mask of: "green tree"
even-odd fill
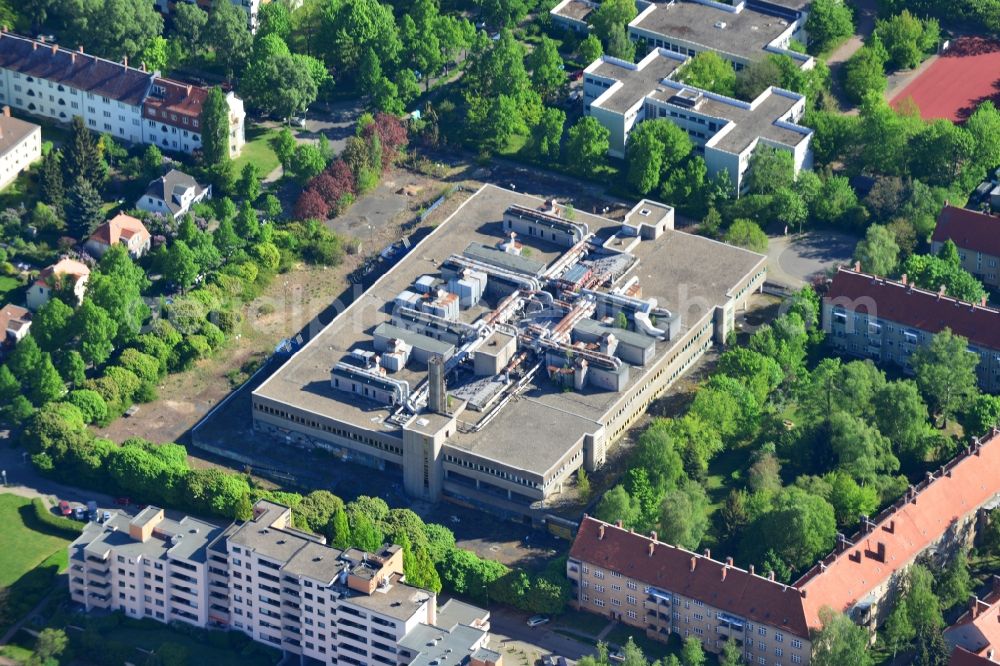
[[[45,351],[54,352],[64,347],[69,341],[72,334],[68,325],[73,315],[73,309],[57,298],[52,298],[36,312],[32,319],[31,330],[32,335],[40,348]]]
[[[569,130],[566,151],[567,162],[575,167],[582,175],[596,175],[598,167],[602,165],[609,146],[610,132],[591,116],[584,116]]]
[[[606,51],[608,55],[629,62],[634,62],[636,45],[628,36],[625,27],[616,25],[611,28],[607,40],[607,47]]]
[[[895,607],[888,617],[883,627],[882,636],[887,645],[892,649],[894,660],[898,650],[909,644],[915,636],[915,631],[911,623],[905,593],[898,600]]]
[[[884,277],[892,275],[897,267],[900,249],[896,242],[895,237],[885,226],[873,225],[867,229],[864,239],[857,244],[854,255],[856,260],[861,262],[862,270],[875,275]]]
[[[688,481],[680,488],[667,492],[663,498],[659,522],[659,538],[665,542],[682,546],[692,551],[697,549],[709,525],[708,510],[710,503],[701,485],[693,481]]]
[[[216,86],[210,89],[206,97],[201,114],[202,140],[202,154],[207,165],[216,166],[230,159],[229,132],[229,108],[224,94],[220,88]],[[227,0],[217,0],[213,5],[213,13],[216,6],[224,6],[232,8],[240,14],[245,25],[246,18],[241,9],[236,8]]]
[[[946,641],[940,628],[934,629],[918,637],[915,665],[920,666],[947,666],[950,660],[951,648]]]
[[[252,203],[258,199],[261,193],[261,181],[259,171],[257,167],[254,163],[248,162],[242,170],[241,175],[237,188],[238,194],[246,201]]]
[[[384,67],[392,68],[399,59],[402,49],[402,44],[391,6],[382,4],[375,0],[349,0],[326,11],[327,34],[332,36],[328,43],[326,60],[336,71],[347,72],[355,71],[361,56],[369,47],[373,49]]]
[[[103,423],[108,417],[108,407],[106,402],[99,392],[87,389],[79,389],[70,392],[67,398],[68,402],[76,406],[80,411],[86,423],[92,424],[97,423]]]
[[[80,342],[80,353],[85,362],[95,366],[104,363],[109,357],[114,348],[113,342],[118,330],[118,324],[109,315],[106,310],[95,304],[88,296],[77,309],[73,317],[72,326]]]
[[[644,121],[631,132],[626,147],[626,161],[628,165],[628,179],[630,184],[642,194],[648,193],[657,187],[666,173],[674,170],[678,163],[692,151],[693,145],[686,132],[674,124],[662,119]]]
[[[344,550],[350,547],[353,541],[348,522],[347,514],[342,506],[334,510],[331,525],[331,546],[339,549]]]
[[[37,636],[34,649],[34,656],[43,664],[47,663],[49,659],[55,659],[63,653],[68,645],[68,638],[63,630],[54,628],[44,628]]]
[[[197,55],[204,45],[205,31],[208,20],[208,14],[195,3],[179,3],[171,10],[171,21],[172,31],[171,42],[179,45],[185,58],[191,58]]]
[[[253,38],[249,30],[247,16],[243,9],[228,0],[213,0],[203,34],[203,43],[213,49],[217,62],[223,66],[227,79],[231,79],[241,66],[246,63],[252,47]],[[203,150],[207,132],[203,122]],[[209,162],[214,164],[218,161],[209,158]]]
[[[603,54],[603,48],[600,39],[594,34],[589,34],[586,38],[581,41],[577,49],[577,53],[582,61],[589,64],[600,58]]]
[[[367,552],[377,552],[383,544],[384,536],[377,526],[366,513],[360,512],[356,512],[351,517],[350,532],[353,545],[358,548]]]
[[[543,36],[540,43],[528,54],[526,66],[531,73],[531,80],[536,90],[545,100],[550,102],[557,99],[567,82],[567,76],[562,58],[559,54],[556,42],[548,37]]]
[[[882,95],[885,91],[888,84],[885,74],[886,59],[878,49],[866,45],[854,53],[847,61],[844,68],[845,75],[844,82],[845,91],[850,99],[856,103],[861,103],[868,94]]]
[[[964,125],[965,130],[972,136],[974,149],[973,160],[981,177],[983,172],[991,170],[1000,164],[1000,112],[991,100],[984,100],[976,109],[966,121]]]
[[[771,548],[783,560],[795,568],[807,566],[832,548],[837,529],[833,507],[824,499],[794,486],[782,490],[774,501],[773,507],[756,521],[756,528],[752,527],[745,533],[742,548],[751,560],[758,559],[763,548]]]
[[[978,355],[968,352],[968,342],[966,338],[953,334],[950,328],[946,328],[934,336],[929,345],[918,347],[911,356],[910,362],[916,376],[917,383],[922,393],[929,401],[944,426],[950,418],[973,398],[977,392],[977,379],[975,370],[979,361]]]
[[[631,527],[636,524],[638,513],[636,505],[623,485],[618,484],[604,494],[597,506],[595,515],[606,522],[614,523],[620,520],[627,527]]]
[[[789,151],[780,150],[761,142],[754,150],[750,158],[748,167],[749,173],[748,191],[759,194],[772,194],[782,188],[792,187],[795,178],[793,157]]]
[[[905,9],[900,14],[884,19],[877,20],[875,30],[878,37],[884,45],[890,62],[896,69],[915,68],[920,63],[927,48],[924,23]],[[933,47],[937,46],[937,40],[935,36]]]
[[[713,51],[701,51],[683,65],[677,76],[679,80],[692,86],[727,96],[733,96],[737,79],[735,70],[731,64]]]
[[[74,387],[81,387],[86,379],[86,365],[78,351],[73,348],[59,355],[57,364],[57,368],[66,383]]]
[[[160,264],[165,278],[179,289],[185,291],[192,286],[199,273],[199,270],[195,255],[187,243],[181,240],[177,240],[162,252]]]
[[[260,39],[268,35],[275,35],[284,40],[288,38],[292,32],[291,8],[283,2],[272,2],[261,5],[258,14],[258,27],[255,39]]]
[[[725,234],[725,241],[730,244],[746,248],[759,253],[764,253],[767,251],[768,241],[767,237],[763,230],[755,222],[745,219],[735,219]]]
[[[539,123],[532,128],[532,145],[538,155],[552,159],[558,159],[561,149],[561,143],[566,117],[565,112],[558,108],[546,107],[543,112]]]
[[[700,640],[695,636],[689,636],[684,640],[681,652],[681,661],[684,666],[705,666],[707,659]]]
[[[719,662],[719,666],[742,666],[744,662],[741,648],[737,645],[735,640],[727,640],[723,642],[721,651],[718,657]]]
[[[935,592],[939,600],[942,610],[946,610],[967,602],[972,594],[973,589],[969,566],[968,555],[965,549],[960,549],[953,557],[943,574],[936,578]]]
[[[67,220],[71,232],[75,237],[83,239],[89,236],[93,231],[104,220],[102,198],[90,181],[79,178],[69,190],[67,200]]]
[[[989,432],[992,427],[1000,424],[1000,397],[986,394],[980,394],[966,404],[959,415],[958,419],[966,436],[982,436]],[[33,329],[36,324],[33,323]]]
[[[972,303],[979,303],[985,292],[983,285],[969,273],[954,263],[933,255],[915,255],[910,256],[903,265],[903,270],[910,278],[914,284],[934,290],[945,287],[946,293],[960,300]]]
[[[290,173],[292,168],[295,151],[297,144],[294,136],[289,128],[285,127],[277,135],[273,141],[273,147],[278,158],[286,174]]]
[[[61,216],[65,199],[65,189],[61,159],[62,152],[54,148],[44,154],[39,171],[39,191],[43,200],[53,207]]]
[[[868,635],[865,629],[853,623],[849,617],[828,607],[823,607],[819,613],[822,627],[813,638],[813,655],[810,663],[814,666],[841,666],[848,664],[859,666],[871,666],[873,661],[868,651]]]
[[[609,41],[613,31],[618,28],[624,29],[637,15],[637,9],[634,2],[627,0],[612,0],[608,2],[603,2],[589,17],[590,22],[594,29],[594,33],[602,40]]]
[[[43,353],[41,361],[38,365],[29,383],[29,397],[34,405],[39,407],[47,403],[61,398],[66,392],[66,388],[61,377],[54,367],[51,357],[48,353]]]
[[[81,116],[74,116],[71,124],[69,140],[63,149],[61,163],[65,183],[74,184],[80,179],[86,180],[95,187],[99,187],[104,181],[107,175],[107,165],[102,158],[96,135],[87,128]]]
[[[113,60],[119,60],[124,57],[136,60],[153,39],[160,36],[163,30],[163,18],[151,5],[123,0],[88,0],[79,5],[74,14],[70,30],[77,43],[87,43],[89,52]]]
[[[809,37],[809,49],[811,53],[818,54],[848,38],[853,33],[854,27],[851,7],[840,0],[817,0],[811,5],[806,25],[806,30]]]
[[[944,625],[944,621],[939,601],[933,590],[934,574],[926,567],[920,564],[915,564],[908,569],[905,587],[906,608],[909,614],[909,621],[917,636],[929,635],[932,631],[941,629]]]
[[[914,136],[910,143],[909,166],[912,175],[931,185],[947,186],[959,178],[975,154],[976,148],[973,135],[964,128],[956,125],[949,120],[939,119],[928,123]],[[974,180],[977,184],[981,176],[977,169]]]
[[[295,148],[293,163],[293,176],[300,184],[304,184],[321,173],[326,168],[326,162],[319,148],[313,144],[300,144]]]

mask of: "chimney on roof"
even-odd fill
[[[734,562],[733,558],[731,556],[727,557],[726,556],[725,565],[728,569],[729,568],[733,566]]]
[[[7,118],[11,117],[11,111],[9,106],[5,104],[2,108],[2,113],[3,117],[7,117]]]
[[[33,42],[33,50],[37,50],[38,46],[38,42]]]
[[[942,297],[946,295],[946,287],[943,283],[939,288],[938,295],[938,301]]]
[[[854,267],[854,271],[857,272],[861,272],[861,263],[860,261],[856,261]]]
[[[807,594],[807,590],[803,588],[799,590],[800,593],[802,598],[806,598]]]
[[[71,57],[71,63],[75,64],[77,54],[76,52],[72,52],[70,53]]]
[[[846,536],[842,533],[836,533],[836,551],[838,554],[842,552],[847,549],[847,541]]]
[[[875,558],[879,561],[884,563],[886,560],[886,544],[882,541],[878,541],[876,547]]]
[[[193,87],[191,84],[188,84],[186,88],[187,88],[187,93],[185,93],[189,96],[191,94]]]
[[[756,574],[755,573],[755,566],[752,564],[750,564],[748,568],[749,573],[752,575]]]
[[[51,47],[51,51],[52,55],[56,55],[58,51],[58,45],[56,44],[52,44]]]
[[[706,548],[705,550],[704,548],[704,557],[708,558],[709,560],[711,557],[711,553],[710,549]]]
[[[769,571],[767,576],[768,580],[773,582],[775,579],[775,573],[772,569],[771,571]]]
[[[146,72],[146,66],[145,61],[142,61],[140,64],[140,71],[145,72]]]
[[[649,538],[654,541],[658,541],[658,534],[655,530],[650,532]]]
[[[908,277],[906,273],[903,273],[901,277],[901,284],[906,285],[907,285],[908,281]]]
[[[980,306],[982,307],[986,307],[987,305],[987,296],[985,295],[984,294],[981,298]]]
[[[648,556],[651,557],[653,556],[655,549],[655,543],[651,541],[648,545]]]
[[[598,536],[599,540],[603,540],[603,539],[605,535],[605,524],[604,526],[603,524],[599,526],[599,531]]]
[[[82,54],[84,53],[84,49],[83,45],[79,45],[78,48],[78,52]]]
[[[994,574],[991,579],[991,589],[994,594],[1000,593],[1000,576]],[[997,617],[1000,619],[1000,616]]]
[[[621,528],[623,527],[623,523],[621,519],[615,521],[615,526],[619,528]]]
[[[818,563],[819,568],[821,572],[825,572],[827,567],[823,560],[819,560]]]
[[[37,40],[44,44],[45,42],[45,36],[43,35],[39,35]]]
[[[690,571],[693,572],[695,571],[697,560],[696,556],[692,556],[690,559]]]
[[[728,566],[724,566],[721,570],[721,581],[725,581],[729,567]]]
[[[928,484],[935,479],[934,473],[929,470],[925,472],[925,478],[928,483]]]
[[[976,595],[973,593],[969,595],[968,605],[969,603],[969,612],[972,619],[976,619],[979,614],[979,601]]]
[[[123,65],[127,70],[128,66],[128,59],[127,55],[123,57]]]

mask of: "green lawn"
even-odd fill
[[[280,163],[271,145],[271,139],[277,135],[279,130],[255,126],[247,129],[246,134],[246,142],[239,157],[233,161],[234,171],[238,176],[246,164],[252,162],[256,165],[262,178],[278,167]]]
[[[50,533],[35,518],[30,500],[10,494],[0,494],[0,542],[3,546],[0,550],[0,587],[10,587],[10,617],[16,620],[32,609],[44,595],[52,589],[57,574],[66,569],[68,540]],[[5,629],[0,624],[0,634]]]
[[[0,275],[0,304],[5,303],[8,297],[8,293],[17,289],[20,285],[19,281],[14,277],[4,276]]]
[[[280,657],[278,651],[273,651],[262,645],[257,649],[252,649],[245,655],[243,650],[236,650],[226,646],[217,647],[198,640],[191,636],[158,623],[154,627],[150,621],[149,628],[123,625],[114,630],[109,637],[118,642],[138,648],[155,651],[165,643],[179,644],[187,648],[190,663],[212,664],[214,666],[271,666],[279,661]]]
[[[640,648],[649,660],[659,659],[671,654],[680,656],[680,638],[675,634],[671,634],[667,643],[660,642],[646,636],[645,631],[623,624],[618,624],[607,636],[605,642],[614,645],[623,646],[631,636],[636,645]]]

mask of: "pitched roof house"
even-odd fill
[[[51,295],[52,289],[68,280],[73,282],[73,290],[78,301],[82,300],[90,273],[90,269],[84,264],[78,261],[64,257],[57,263],[43,269],[26,294],[26,304],[29,310],[36,311],[47,303]]]
[[[134,258],[139,258],[149,250],[151,237],[148,231],[139,219],[120,213],[112,219],[97,227],[85,244],[85,249],[93,256],[99,258],[114,244],[119,243],[125,245],[130,255]]]
[[[4,344],[15,344],[21,340],[28,332],[31,325],[31,313],[26,309],[12,304],[8,304],[0,308],[0,347]]]
[[[142,210],[172,217],[176,219],[186,214],[195,203],[211,198],[211,185],[202,186],[191,176],[175,169],[171,169],[167,174],[151,182],[146,191],[136,203],[136,207]]]
[[[938,216],[937,224],[932,236],[932,252],[937,253],[946,241],[952,240],[959,249],[961,266],[987,285],[995,288],[1000,286],[1000,217],[972,210],[946,205]]]
[[[1000,576],[993,576],[992,589],[982,600],[974,596],[970,597],[968,611],[959,618],[952,626],[947,628],[944,633],[945,639],[954,649],[949,665],[997,663],[995,659],[1000,659]]]

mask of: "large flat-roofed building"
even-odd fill
[[[574,606],[644,630],[649,637],[666,641],[670,634],[698,637],[708,651],[719,652],[725,641],[735,641],[748,663],[769,666],[809,663],[812,632],[821,628],[821,609],[827,608],[848,614],[856,623],[874,631],[890,612],[907,569],[921,558],[943,567],[954,555],[971,542],[983,512],[994,510],[1000,502],[1000,478],[994,473],[1000,463],[1000,432],[995,427],[984,441],[974,437],[970,446],[948,463],[926,474],[925,480],[908,488],[903,497],[871,519],[863,515],[859,531],[849,537],[838,533],[834,550],[789,586],[775,581],[772,571],[763,575],[736,567],[731,559],[713,560],[709,551],[700,555],[658,540],[656,533],[646,536],[585,516],[567,560],[567,575],[573,586],[572,595]],[[967,648],[985,649],[984,641],[971,629],[955,634],[955,644],[963,637]]]
[[[0,190],[12,182],[33,163],[41,158],[41,129],[39,125],[21,120],[11,116],[10,107],[4,105],[0,111]]]
[[[629,35],[632,40],[644,43],[650,50],[661,48],[686,56],[693,56],[705,51],[715,52],[739,70],[771,53],[790,56],[802,68],[811,68],[816,64],[810,56],[789,49],[792,40],[806,42],[804,12],[772,3],[739,1],[731,5],[707,0],[673,0],[665,3],[653,3],[641,11],[628,26]]]
[[[745,189],[750,156],[760,143],[791,153],[796,174],[803,169],[812,169],[813,160],[811,146],[812,130],[798,124],[805,112],[805,96],[771,86],[749,103],[698,89],[672,79],[685,58],[659,47],[635,64],[604,56],[586,68],[584,76],[584,109],[610,131],[609,154],[623,158],[629,134],[636,124],[645,120],[664,119],[684,129],[704,158],[710,175],[726,170],[737,193]]]
[[[953,241],[958,248],[962,267],[987,286],[994,289],[1000,288],[1000,218],[987,213],[946,205],[938,216],[937,223],[931,239],[931,252],[937,254],[947,240]]]
[[[657,396],[734,327],[735,314],[764,283],[766,262],[762,255],[674,230],[672,208],[642,200],[623,223],[577,211],[571,220],[553,203],[486,185],[252,393],[254,429],[273,436],[279,446],[319,447],[342,458],[401,475],[408,495],[433,500],[446,497],[512,516],[542,518],[546,500],[559,494],[568,478],[581,466],[591,471],[603,465],[611,446]]]
[[[980,387],[989,392],[1000,392],[1000,310],[985,306],[985,302],[969,303],[947,296],[944,291],[934,292],[913,286],[904,275],[899,282],[862,273],[858,267],[853,270],[839,268],[823,298],[822,323],[832,346],[840,352],[898,366],[911,373],[910,357],[917,348],[930,343],[934,335],[947,328],[968,339],[969,350],[980,358],[976,371]]]
[[[448,653],[448,664],[472,664],[489,649],[490,612],[453,600],[438,608],[435,593],[408,585],[403,578],[403,550],[397,545],[384,546],[378,553],[330,548],[322,537],[292,529],[290,508],[262,500],[254,506],[252,520],[223,527],[186,517],[174,521],[165,517],[163,509],[148,507],[134,517],[118,511],[102,524],[92,521],[69,547],[70,597],[87,609],[118,610],[129,616],[241,631],[257,641],[301,658],[303,663],[403,666],[433,664]]]

